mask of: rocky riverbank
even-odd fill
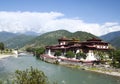
[[[44,55],[39,57],[46,62],[50,63],[57,64],[68,67],[73,68],[75,68],[85,70],[96,72],[104,74],[113,75],[111,76],[116,76],[120,77],[120,69],[112,68],[114,67],[104,65],[102,64],[96,65],[92,65],[92,63],[82,63],[77,61],[69,60],[71,59],[67,60],[66,59],[61,61],[60,61],[56,58],[55,58],[52,56]]]
[[[109,67],[110,68],[103,67],[99,65],[99,67],[97,66],[98,67],[89,65],[85,64],[87,65],[81,64],[77,64],[73,63],[75,64],[71,63],[60,62],[59,64],[67,67],[79,69],[84,70],[95,72],[102,73],[102,74],[106,74],[114,76],[116,76],[120,77],[120,69],[116,69]]]

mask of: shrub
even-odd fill
[[[55,56],[61,56],[61,53],[63,52],[59,51],[55,51],[54,57]]]
[[[78,59],[83,58],[85,59],[86,58],[86,54],[80,52],[76,54],[76,58]]]
[[[15,75],[14,84],[49,84],[48,81],[47,76],[45,76],[45,74],[41,71],[37,69],[33,69],[32,67],[29,69],[27,69],[23,71],[17,70],[16,69]]]
[[[73,51],[68,51],[65,56],[68,58],[72,58],[75,57],[75,53],[71,52]]]

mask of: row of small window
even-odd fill
[[[97,46],[97,48],[109,49],[108,48],[108,46]]]

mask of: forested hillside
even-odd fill
[[[76,38],[80,40],[80,41],[84,41],[90,38],[95,37],[97,37],[91,34],[86,32],[78,31],[74,33],[69,32],[65,30],[59,30],[57,31],[49,32],[41,35],[35,38],[29,42],[26,46],[41,47],[42,46],[43,47],[47,45],[51,45],[56,44],[58,43],[58,39],[64,36],[68,38]]]
[[[118,32],[112,32],[102,36],[100,38],[108,42],[114,46],[114,47],[119,48],[120,48],[120,31],[116,31]]]
[[[35,36],[22,35],[18,35],[18,36],[12,38],[5,41],[4,42],[5,46],[9,48],[21,48],[25,46],[28,42],[32,40]]]
[[[0,33],[0,42],[2,42],[12,38],[16,36],[17,36],[17,34],[8,32],[3,31],[1,32]]]

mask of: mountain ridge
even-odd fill
[[[14,37],[18,35],[17,34],[9,32],[3,31],[1,32],[0,33],[0,42],[2,42]]]
[[[101,36],[99,37],[103,39],[106,41],[110,41],[112,39],[116,38],[116,36],[120,36],[120,31],[115,31],[117,32],[111,32]]]
[[[84,41],[91,38],[96,37],[98,37],[94,35],[86,32],[79,31],[72,33],[66,30],[56,30],[58,31],[54,31],[46,33],[45,33],[35,38],[28,43],[28,45],[31,45],[33,47],[39,47],[37,46],[42,47],[49,45],[53,45],[58,43],[58,39],[64,36],[68,38],[72,38],[70,39],[75,38],[77,38],[81,40],[79,41]]]
[[[102,39],[110,43],[115,47],[118,49],[120,49],[120,31],[115,31],[117,32],[111,32],[107,34],[100,37]]]
[[[8,48],[20,48],[24,47],[27,43],[28,42],[34,38],[36,36],[30,36],[22,34],[23,35],[19,35],[17,36],[12,38],[5,41],[4,42],[5,46]]]
[[[21,48],[22,47],[29,41],[34,37],[35,37],[35,35],[31,36],[33,35],[27,35],[18,33],[14,33],[3,31],[1,31],[0,34],[0,42],[3,42],[4,43],[6,48],[18,48],[16,47]]]
[[[24,35],[26,34],[13,33],[2,31],[4,32],[0,32],[0,42],[4,42],[6,46],[6,47],[13,48],[17,48],[15,47],[19,46],[19,48],[26,46],[41,47],[43,47],[47,45],[53,45],[58,43],[58,39],[64,36],[71,39],[74,38],[76,38],[80,40],[80,41],[84,41],[93,37],[101,38],[103,40],[108,42],[117,48],[120,48],[120,31],[115,32],[111,32],[107,34],[100,37],[98,37],[90,33],[81,31],[77,31],[73,33],[66,30],[55,30],[57,31],[53,31],[41,34],[39,36],[33,35],[32,34],[32,33],[36,34],[33,32],[28,32],[28,34]]]

